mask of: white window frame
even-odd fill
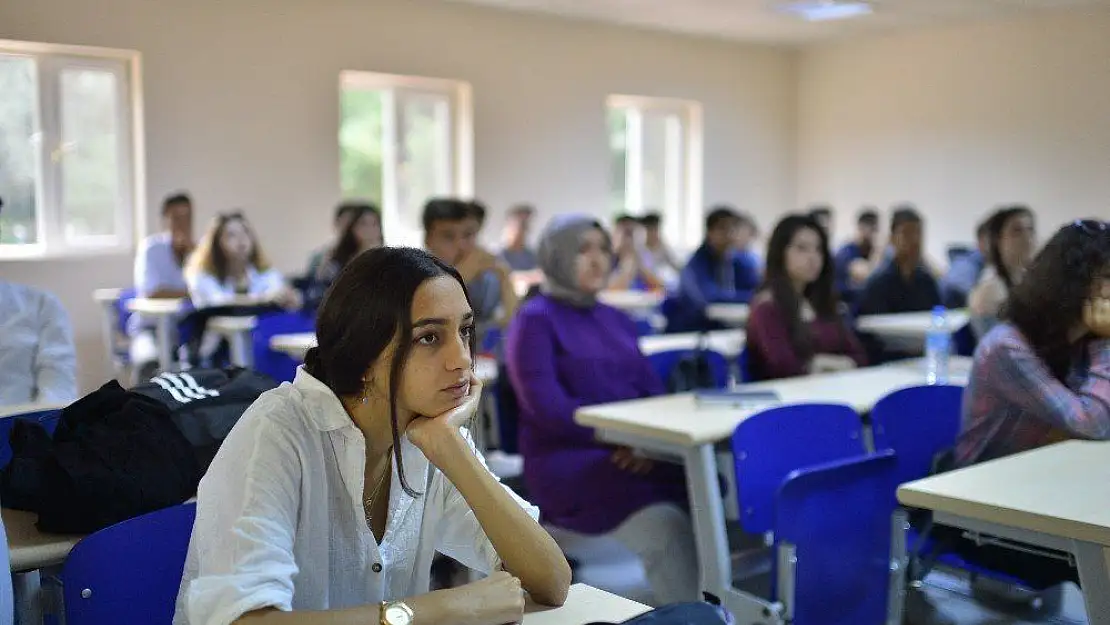
[[[625,213],[639,215],[649,209],[661,210],[665,230],[672,244],[684,249],[694,249],[703,237],[702,208],[703,181],[702,164],[703,142],[701,105],[695,101],[681,99],[626,95],[610,95],[605,103],[607,112],[618,110],[625,112],[626,126]],[[648,113],[672,115],[678,119],[678,125],[668,128],[669,141],[678,141],[679,149],[666,153],[668,178],[675,177],[674,184],[666,184],[666,198],[663,206],[646,206],[642,195],[643,155],[643,116]]]
[[[26,42],[0,39],[0,55],[33,58],[36,63],[37,109],[40,144],[38,159],[36,222],[37,240],[34,244],[0,245],[0,261],[15,259],[36,259],[130,253],[135,249],[137,234],[145,229],[145,204],[142,191],[145,187],[144,136],[142,124],[143,105],[142,101],[141,58],[137,51],[105,48]],[[110,72],[117,77],[119,178],[120,202],[116,209],[116,233],[111,235],[66,239],[61,168],[55,165],[64,157],[67,147],[60,142],[63,130],[61,118],[60,81],[63,70],[84,68]]]
[[[399,116],[400,104],[405,98],[423,95],[433,95],[446,98],[449,107],[447,132],[448,154],[438,165],[449,184],[444,194],[459,197],[473,197],[473,161],[472,91],[467,82],[445,79],[397,75],[345,69],[340,75],[340,90],[351,89],[379,90],[384,94],[382,112],[383,134],[392,140],[384,141],[382,148],[383,167],[382,174],[382,226],[384,239],[390,245],[423,246],[423,228],[413,225],[420,223],[420,215],[402,215],[398,196],[397,177],[398,149],[403,141]]]

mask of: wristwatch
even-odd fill
[[[412,625],[414,617],[414,612],[408,605],[401,601],[391,602],[382,601],[380,609],[380,625]]]

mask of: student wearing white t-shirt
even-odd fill
[[[227,437],[198,488],[196,519],[177,605],[176,625],[272,624],[499,625],[522,620],[525,590],[536,602],[558,605],[566,599],[571,571],[558,546],[536,521],[540,512],[502,485],[485,465],[464,428],[478,407],[482,386],[473,373],[474,315],[459,273],[427,253],[409,248],[380,248],[357,256],[339,276],[320,308],[317,323],[318,347],[310,350],[294,381],[264,394],[251,406]],[[491,577],[463,586],[429,593],[432,558],[437,551]]]
[[[248,305],[273,303],[291,309],[299,307],[300,299],[296,291],[289,286],[280,272],[271,266],[244,214],[240,212],[218,214],[190,257],[186,266],[185,275],[192,304],[197,308],[236,304]]]

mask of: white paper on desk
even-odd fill
[[[695,404],[699,407],[731,407],[749,410],[754,409],[767,408],[779,405],[781,401],[780,395],[772,391],[738,390],[731,391],[727,390],[704,390],[695,392]]]

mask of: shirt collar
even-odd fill
[[[308,417],[315,427],[321,431],[332,431],[350,427],[356,427],[335,393],[321,381],[308,373],[303,365],[298,367],[292,385],[303,399]]]

